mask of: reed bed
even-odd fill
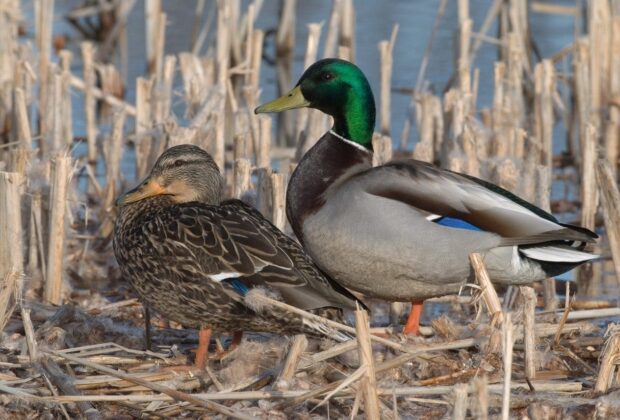
[[[573,285],[547,280],[541,285],[495,291],[479,256],[471,255],[477,282],[460,295],[429,300],[423,337],[407,338],[400,335],[400,306],[371,301],[372,317],[360,310],[350,316],[351,325],[332,324],[357,338],[343,344],[250,334],[236,351],[211,363],[204,374],[186,368],[198,333],[155,316],[151,351],[145,351],[142,306],[119,274],[111,247],[115,197],[146,172],[163,149],[183,142],[196,144],[211,152],[227,180],[227,194],[250,202],[279,227],[290,232],[284,211],[287,177],[296,161],[330,125],[327,117],[312,109],[271,118],[252,114],[260,95],[259,72],[272,71],[262,61],[266,35],[256,24],[263,1],[197,1],[191,49],[176,55],[165,55],[167,18],[160,0],[144,0],[147,61],[143,77],[127,81],[127,19],[137,1],[87,2],[63,16],[84,38],[74,53],[63,49],[64,40],[53,31],[56,12],[54,0],[35,0],[35,34],[25,34],[22,4],[17,0],[5,0],[0,6],[0,418],[160,418],[177,417],[260,418],[500,418],[620,417],[620,341],[618,296],[620,261],[620,195],[617,188],[620,135],[620,2],[599,0],[569,6],[537,1],[494,0],[481,27],[473,26],[467,0],[439,1],[435,23],[417,79],[411,78],[409,115],[402,133],[394,133],[390,124],[394,43],[398,42],[398,25],[377,48],[381,79],[378,131],[374,140],[376,165],[396,157],[413,157],[493,181],[550,211],[598,232],[601,260],[580,269]],[[330,16],[308,27],[307,39],[294,40],[295,0],[283,0],[275,38],[277,87],[282,93],[293,85],[293,49],[297,42],[306,45],[305,65],[325,55],[355,60],[355,3],[351,0],[334,0]],[[434,38],[448,6],[459,8],[453,77],[443,93],[433,92],[425,81]],[[539,57],[528,24],[532,13],[572,15],[576,23],[574,42],[550,57]],[[493,80],[480,80],[476,56],[483,42],[498,47]],[[73,102],[80,96],[84,107],[84,137],[74,136]],[[477,109],[478,90],[482,83],[493,83],[492,107]],[[135,104],[124,99],[125,83],[136,91]],[[263,296],[265,305],[293,308]],[[551,195],[552,184],[569,193]],[[553,153],[563,141],[564,154]],[[497,21],[498,34],[488,32]],[[214,32],[213,44],[203,48]]]

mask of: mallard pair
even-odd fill
[[[238,200],[221,201],[223,179],[215,162],[206,151],[190,144],[170,148],[161,155],[145,180],[117,200],[119,211],[114,233],[114,251],[122,273],[145,303],[167,318],[192,328],[202,329],[196,363],[203,368],[211,332],[249,331],[278,333],[283,335],[306,334],[343,340],[347,337],[336,331],[288,312],[269,307],[260,308],[248,298],[251,289],[261,289],[270,296],[307,311],[323,308],[355,309],[356,299],[347,291],[321,273],[297,242],[288,237],[262,216],[258,211]]]
[[[417,333],[422,301],[427,298],[456,293],[473,275],[468,256],[475,252],[482,255],[491,279],[496,284],[511,285],[526,284],[563,273],[598,256],[584,251],[584,245],[595,241],[597,235],[589,230],[561,223],[552,215],[495,185],[474,177],[438,168],[430,164],[412,159],[391,162],[372,168],[372,139],[375,122],[375,103],[369,83],[360,69],[351,63],[336,59],[324,59],[310,66],[289,93],[256,109],[255,113],[276,112],[303,107],[315,108],[333,117],[334,125],[303,157],[290,178],[286,204],[287,216],[296,235],[318,266],[341,285],[368,296],[394,301],[412,301],[414,305],[404,332]]]

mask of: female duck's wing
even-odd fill
[[[295,306],[306,309],[313,309],[330,306],[351,309],[356,309],[356,303],[365,308],[365,305],[347,290],[324,273],[312,260],[303,249],[299,243],[285,234],[262,215],[259,211],[239,200],[228,200],[222,203],[221,208],[232,211],[252,225],[270,245],[276,247],[290,258],[293,264],[292,269],[283,269],[279,267],[269,266],[257,273],[254,280],[259,284],[262,282],[276,288],[282,295],[285,301]]]
[[[594,242],[597,235],[587,229],[561,224],[550,214],[509,192],[495,185],[473,177],[441,169],[424,162],[414,160],[393,161],[385,165],[368,170],[353,178],[350,182],[359,182],[365,191],[371,194],[402,202],[428,213],[430,221],[435,217],[446,217],[459,220],[485,231],[494,233],[502,237],[502,245],[523,245],[554,241]]]
[[[267,286],[277,291],[285,302],[303,309],[314,309],[327,306],[346,307],[355,306],[354,301],[330,288],[316,284],[327,281],[324,277],[313,279],[310,270],[298,262],[304,258],[293,253],[283,244],[279,235],[284,235],[272,225],[265,225],[259,213],[247,212],[247,206],[234,202],[229,202],[222,206],[210,206],[197,203],[191,203],[175,206],[151,228],[145,225],[149,236],[157,235],[158,247],[174,247],[173,253],[164,252],[177,257],[175,268],[184,279],[198,278],[202,282],[205,277],[212,281],[230,286],[240,295],[244,295],[254,286]],[[312,265],[299,246],[289,239],[306,259],[305,264]]]

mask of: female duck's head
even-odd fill
[[[348,61],[337,59],[324,59],[315,63],[306,70],[294,88],[282,97],[256,108],[255,113],[278,112],[296,108],[307,107],[318,109],[334,118],[334,131],[341,136],[356,142],[370,149],[372,148],[372,136],[374,129],[376,111],[373,94],[367,79],[361,70],[356,66]]]
[[[223,180],[217,165],[209,153],[196,146],[187,144],[172,147],[168,149],[159,157],[148,176],[135,188],[129,191],[117,199],[117,205],[122,206],[148,198],[163,195],[168,196],[173,202],[182,203],[196,201],[216,205],[220,203],[223,184]]]

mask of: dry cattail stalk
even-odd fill
[[[605,159],[599,159],[597,163],[596,175],[603,212],[605,227],[615,268],[617,281],[620,283],[620,196],[612,167]]]
[[[358,350],[360,361],[360,369],[364,368],[364,374],[361,380],[361,386],[364,394],[365,414],[368,419],[377,420],[380,418],[380,408],[377,393],[377,384],[375,374],[374,360],[370,335],[367,311],[358,308],[355,312],[357,337],[358,339]]]
[[[245,193],[251,189],[251,173],[252,167],[251,162],[247,159],[241,158],[234,161],[234,185],[233,196],[236,198],[241,199]]]
[[[480,254],[472,253],[469,257],[472,266],[474,270],[476,279],[481,289],[481,294],[493,323],[501,322],[502,318],[501,304],[487,272]]]
[[[71,69],[72,53],[67,50],[62,50],[59,54],[61,62],[60,85],[61,117],[61,121],[60,134],[68,148],[71,148],[73,144],[73,129],[72,125],[73,121],[72,112],[72,103],[70,86],[71,84]]]
[[[532,381],[536,375],[536,356],[535,327],[535,318],[536,294],[533,288],[528,286],[521,286],[519,289],[524,302],[523,309],[523,327],[525,355],[525,377]]]
[[[312,23],[308,25],[308,34],[306,50],[304,60],[304,68],[308,68],[311,64],[315,62],[318,54],[318,48],[322,27],[322,23]],[[320,113],[320,111],[307,108],[302,108],[297,111],[297,113],[295,140],[299,144],[303,141],[305,141],[304,136],[308,129],[308,125],[309,115],[312,114]]]
[[[257,200],[256,207],[261,213],[265,217],[271,220],[272,214],[272,204],[273,200],[272,185],[272,174],[271,169],[267,167],[268,168],[259,168],[256,170],[257,182]]]
[[[595,386],[595,391],[605,393],[613,384],[612,383],[614,370],[616,369],[616,360],[620,354],[620,329],[617,324],[613,324],[608,327],[606,335],[607,339],[603,348],[600,366]]]
[[[104,209],[111,207],[115,198],[118,193],[118,183],[120,180],[120,164],[122,157],[124,134],[123,130],[125,121],[126,114],[124,109],[120,109],[115,112],[113,119],[113,126],[110,141],[106,150],[106,192],[104,204]]]
[[[20,147],[25,150],[32,151],[32,136],[30,128],[28,113],[26,102],[25,93],[22,88],[15,88],[13,94],[14,131],[15,130],[14,140],[20,143]]]
[[[475,394],[475,405],[472,411],[473,416],[480,420],[487,420],[488,416],[489,403],[488,386],[488,381],[486,375],[482,375],[473,379],[473,386]]]
[[[395,24],[392,31],[391,36],[389,41],[383,41],[379,42],[378,46],[380,54],[381,64],[381,79],[380,102],[380,130],[383,135],[390,136],[390,127],[391,109],[390,105],[391,101],[391,83],[393,63],[393,51],[399,26]]]
[[[308,341],[305,335],[297,335],[293,337],[291,345],[285,361],[281,370],[275,382],[274,388],[277,390],[284,390],[289,389],[290,385],[303,353],[307,349]]]
[[[36,43],[39,54],[39,82],[40,86],[39,93],[39,103],[44,105],[39,108],[39,112],[41,124],[41,132],[46,133],[48,129],[47,124],[49,120],[45,112],[49,109],[53,109],[45,106],[48,102],[48,92],[49,88],[48,81],[48,77],[51,55],[53,22],[54,12],[54,0],[43,0],[35,3],[35,19]]]
[[[286,196],[286,177],[284,174],[276,173],[271,174],[272,198],[272,215],[271,220],[275,226],[282,230],[284,230],[286,223],[286,214],[285,210]]]
[[[581,215],[581,226],[591,230],[595,230],[595,218],[598,205],[598,190],[596,184],[596,177],[595,172],[596,168],[598,144],[598,132],[597,128],[593,123],[589,123],[585,131],[586,135],[582,142],[583,150],[582,159],[581,200],[582,204]],[[587,264],[579,267],[578,272],[578,289],[580,293],[587,293],[588,290],[594,290],[600,287],[599,283],[601,279],[599,276],[593,276],[592,264]]]
[[[258,116],[259,133],[258,144],[258,149],[256,152],[256,166],[259,168],[267,168],[271,167],[271,152],[270,154],[271,147],[272,119],[266,116]]]
[[[22,238],[23,237],[21,219],[21,189],[22,177],[19,173],[0,172],[0,237],[3,238],[0,244],[0,277],[2,284],[0,291],[0,331],[3,330],[11,315],[15,306],[21,297],[23,269]]]
[[[377,166],[382,165],[388,162],[392,159],[392,142],[390,137],[382,135],[375,135],[372,140],[373,146],[373,166]]]
[[[149,157],[152,144],[152,137],[144,135],[152,128],[151,92],[152,86],[152,80],[138,78],[136,82],[136,121],[135,125],[136,143],[135,151],[136,159],[136,179],[144,179],[150,166]]]
[[[176,57],[172,56],[166,56],[163,65],[162,78],[158,82],[157,94],[155,97],[155,101],[154,120],[155,124],[163,124],[169,116],[172,102],[172,90],[176,64]]]
[[[37,362],[39,358],[38,346],[35,339],[34,327],[33,326],[30,315],[30,310],[22,307],[21,311],[21,315],[25,333],[28,351],[31,363]]]
[[[52,162],[52,182],[50,196],[49,237],[47,261],[47,270],[45,278],[45,284],[44,297],[47,302],[58,305],[62,302],[62,289],[64,257],[65,235],[65,228],[67,213],[67,189],[71,174],[71,158],[67,156],[57,156]]]
[[[514,341],[513,340],[513,326],[510,312],[504,314],[504,319],[502,325],[502,352],[504,375],[503,390],[502,413],[502,420],[508,420],[510,416],[510,394],[512,370],[513,348]]]
[[[541,145],[541,159],[540,163],[550,170],[552,169],[552,160],[553,148],[552,144],[553,134],[553,94],[555,90],[553,65],[550,60],[545,60],[535,66],[535,90],[536,96],[534,106],[534,134]]]
[[[420,94],[419,100],[416,103],[416,113],[418,130],[420,135],[418,143],[414,147],[413,155],[414,159],[425,161],[431,163],[435,161],[436,140],[440,140],[436,136],[437,120],[436,109],[438,98],[428,93]]]
[[[454,389],[454,399],[455,399],[452,417],[455,420],[465,420],[468,407],[468,385],[463,383],[456,385]]]
[[[83,75],[85,88],[84,90],[85,94],[84,101],[86,124],[87,150],[87,157],[88,161],[91,165],[95,164],[97,156],[97,146],[96,142],[97,136],[96,105],[93,91],[95,83],[94,56],[94,51],[93,44],[89,42],[83,42],[81,45],[83,68]]]

